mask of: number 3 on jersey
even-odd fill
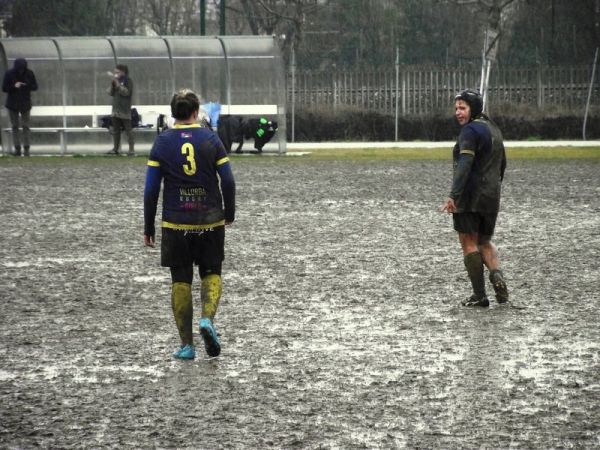
[[[193,176],[196,172],[197,169],[196,164],[194,148],[191,143],[187,142],[188,143],[184,143],[181,149],[182,154],[186,156],[187,163],[183,165],[183,169],[185,174],[189,176]]]

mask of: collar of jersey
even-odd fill
[[[199,124],[176,124],[175,123],[174,128],[178,129],[185,128],[199,128],[202,126]]]

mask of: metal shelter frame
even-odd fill
[[[286,152],[286,105],[285,74],[278,42],[274,36],[163,36],[157,37],[114,36],[100,37],[0,38],[0,68],[5,71],[12,67],[16,58],[26,58],[38,81],[39,90],[32,93],[33,107],[31,112],[32,148],[61,149],[61,153],[86,149],[92,152],[107,147],[110,140],[99,125],[99,117],[110,113],[111,98],[106,91],[110,83],[108,73],[118,64],[126,64],[134,84],[133,105],[141,114],[143,123],[150,129],[159,114],[170,114],[169,105],[173,92],[184,87],[193,89],[204,102],[220,103],[222,115],[264,116],[277,121],[279,128],[273,141],[265,147],[266,151]],[[3,154],[7,151],[12,141],[10,123],[6,108],[0,108],[0,124]],[[149,148],[154,138],[153,133],[140,133],[136,132],[136,149]]]

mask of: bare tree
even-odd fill
[[[124,0],[106,0],[106,16],[110,21],[111,25],[106,34],[121,35],[135,35],[140,28],[140,13],[141,9],[140,0],[132,0],[128,1]]]
[[[6,30],[8,35],[13,36],[80,36],[104,34],[110,25],[110,20],[107,14],[107,0],[56,0],[52,2],[40,0],[20,0],[12,2],[4,2],[3,9],[3,15],[6,22]]]
[[[555,63],[588,64],[600,42],[600,0],[578,0],[575,8],[573,0],[226,0],[226,21],[228,34],[276,35],[280,37],[286,62],[294,47],[299,68],[360,67],[388,67],[394,62],[397,48],[401,64],[476,65],[482,60],[485,30],[489,38],[484,53],[493,60],[497,49],[499,60],[506,64],[551,64]],[[45,36],[126,35],[189,35],[199,33],[199,0],[0,0],[0,20],[7,36]],[[220,0],[206,0],[207,14],[207,34],[218,34]]]
[[[302,40],[302,34],[307,16],[315,13],[318,7],[318,0],[238,0],[237,2],[233,1],[227,3],[227,10],[235,14],[243,17],[252,34],[259,35],[279,35],[282,39],[282,49],[285,59],[288,60],[292,47],[298,48]]]
[[[457,0],[457,4],[461,5],[472,4],[478,4],[487,14],[487,25],[485,33],[482,58],[482,62],[480,84],[480,90],[483,98],[484,110],[487,103],[487,97],[489,80],[492,63],[496,60],[496,56],[501,36],[505,30],[503,25],[507,22],[509,6],[519,0]]]
[[[496,40],[489,43],[490,46],[497,45],[504,27],[509,19],[510,13],[514,11],[510,6],[522,0],[456,0],[456,5],[477,5],[487,16],[487,20],[486,22],[488,30],[494,30],[498,32]]]
[[[148,26],[159,35],[190,35],[198,32],[199,28],[199,8],[197,0],[172,0],[168,1],[160,0],[143,0],[144,8],[144,12],[143,17]]]

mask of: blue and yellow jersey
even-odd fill
[[[154,236],[154,222],[162,180],[164,185],[163,196],[162,227],[182,230],[197,231],[224,225],[225,221],[232,222],[235,216],[235,183],[227,154],[219,138],[213,131],[196,125],[177,125],[173,128],[165,131],[156,138],[148,159],[144,197],[145,235]]]
[[[453,150],[454,172],[454,178],[450,196],[455,200],[458,212],[498,213],[500,203],[501,184],[506,166],[506,158],[502,135],[496,124],[485,116],[463,126],[456,144]]]

